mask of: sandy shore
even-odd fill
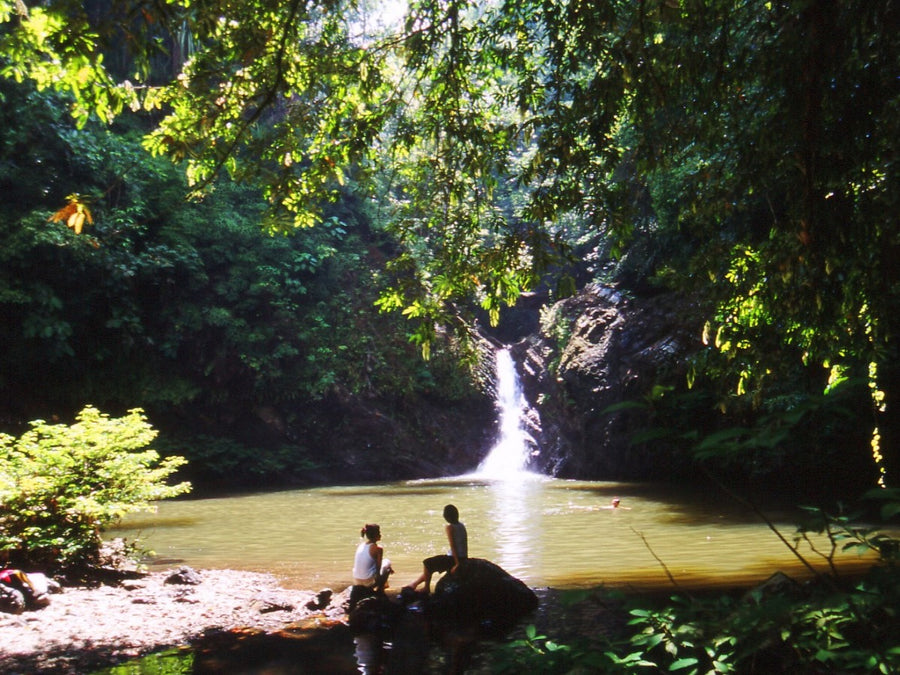
[[[196,570],[201,583],[193,585],[178,585],[164,583],[174,570],[151,573],[115,584],[90,587],[64,587],[60,593],[52,594],[49,606],[15,615],[0,612],[0,671],[6,675],[57,674],[85,674],[102,667],[168,647],[186,644],[192,637],[211,629],[251,627],[269,631],[315,616],[344,620],[345,594],[336,594],[325,609],[307,607],[307,603],[316,603],[318,591],[286,590],[279,585],[278,579],[270,575],[229,570]]]
[[[83,675],[151,653],[189,644],[196,636],[225,635],[219,631],[240,628],[275,634],[294,623],[307,628],[331,628],[337,623],[345,623],[349,589],[335,588],[327,605],[319,606],[321,591],[284,589],[274,575],[230,570],[196,570],[200,583],[193,585],[169,584],[165,582],[176,569],[142,575],[112,584],[63,587],[62,592],[52,595],[49,606],[15,615],[0,613],[0,672],[4,675]],[[576,603],[563,602],[554,589],[535,589],[541,601],[538,610],[528,621],[537,624],[539,630],[564,640],[578,636],[592,639],[621,632],[627,619],[618,602],[601,593],[590,593]],[[338,672],[357,672],[353,661]],[[352,645],[347,656],[353,658]],[[203,672],[228,672],[208,669]]]

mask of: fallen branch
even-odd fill
[[[690,597],[690,594],[686,592],[678,583],[664,562],[655,552],[650,545],[643,533],[639,532],[632,527],[630,529],[638,536],[639,536],[647,549],[656,561],[660,564],[673,586],[683,592]]]

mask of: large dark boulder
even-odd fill
[[[537,595],[524,583],[490,561],[478,558],[470,558],[455,573],[444,575],[437,583],[433,594],[427,606],[427,616],[435,628],[458,629],[462,628],[473,629],[484,635],[501,634],[512,627],[523,618],[535,610],[538,605]]]
[[[400,617],[405,611],[404,606],[382,593],[376,593],[363,586],[354,586],[351,592],[348,608],[348,624],[354,634],[367,633],[381,633],[392,630]]]

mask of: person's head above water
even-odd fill
[[[459,522],[459,513],[457,508],[454,504],[449,504],[444,507],[443,512],[443,516],[445,520],[449,523],[455,523]]]
[[[380,538],[380,526],[377,524],[366,524],[361,530],[360,535],[364,537],[368,540],[373,542]]]
[[[614,497],[611,502],[613,507],[618,507],[620,503],[620,499],[618,497]]]

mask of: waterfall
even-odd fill
[[[529,455],[529,445],[534,442],[522,426],[522,419],[527,405],[521,389],[515,364],[508,350],[504,349],[496,353],[497,400],[500,417],[500,437],[487,456],[478,467],[476,474],[488,478],[506,478],[526,472]]]

